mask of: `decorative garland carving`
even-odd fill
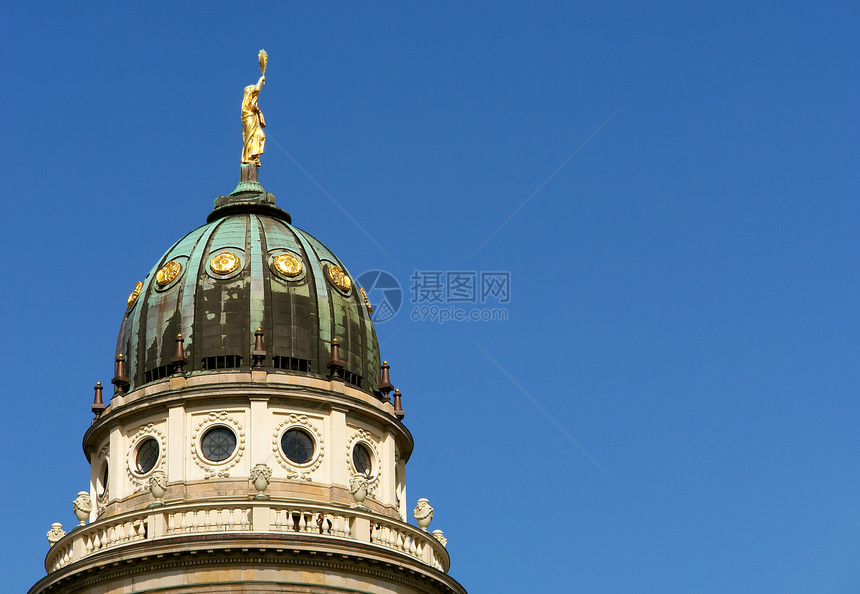
[[[355,444],[360,443],[370,449],[373,456],[374,473],[368,483],[368,492],[372,495],[379,486],[381,474],[381,458],[373,436],[368,430],[360,429],[351,435],[346,444],[346,459],[348,471],[350,476],[356,472],[352,462],[352,451]]]
[[[201,421],[197,425],[193,431],[191,441],[191,453],[193,461],[204,471],[206,479],[217,477],[225,478],[229,477],[229,470],[237,464],[243,456],[245,448],[245,431],[241,424],[224,410],[219,412],[211,412]],[[205,458],[200,450],[200,446],[198,437],[214,426],[224,426],[233,430],[237,437],[235,450],[228,458],[220,462],[211,461]]]
[[[162,431],[156,428],[152,422],[139,428],[137,432],[132,438],[128,450],[126,458],[126,467],[128,478],[133,485],[135,492],[142,491],[149,488],[149,482],[146,478],[150,474],[156,470],[162,469],[166,466],[167,454],[166,438]],[[142,441],[149,437],[153,437],[159,442],[159,462],[146,474],[142,475],[138,475],[134,469],[136,468],[136,453],[137,447]]]
[[[279,464],[287,471],[287,478],[311,481],[311,474],[321,466],[324,456],[325,448],[321,431],[309,420],[307,415],[292,413],[277,426],[273,434],[272,448],[275,457]],[[280,441],[283,433],[294,428],[304,430],[311,435],[315,443],[314,454],[308,462],[303,464],[298,464],[288,459],[281,450]]]

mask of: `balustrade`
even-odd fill
[[[447,571],[447,556],[442,545],[431,535],[411,525],[364,511],[342,508],[325,504],[253,501],[241,506],[231,506],[217,503],[177,504],[133,512],[120,519],[108,519],[77,528],[65,536],[54,545],[46,559],[46,569],[50,573],[98,552],[145,540],[154,540],[183,534],[206,533],[269,533],[285,535],[298,533],[328,538],[360,541],[405,555],[442,571]]]

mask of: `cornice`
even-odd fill
[[[364,393],[340,384],[344,391],[334,391],[325,387],[332,383],[299,376],[276,375],[273,379],[282,380],[270,382],[250,381],[251,373],[233,375],[249,378],[241,381],[224,381],[226,374],[197,377],[193,383],[171,388],[169,382],[160,382],[160,386],[150,386],[119,397],[116,403],[112,402],[84,434],[82,445],[85,454],[90,461],[90,450],[106,438],[112,428],[127,419],[157,410],[201,402],[208,399],[252,401],[265,398],[271,401],[279,400],[313,406],[323,410],[341,409],[371,418],[382,427],[391,431],[402,445],[400,455],[407,461],[414,447],[414,439],[404,424],[394,416],[392,405],[374,402]],[[290,377],[302,383],[285,383]],[[211,378],[216,381],[207,382],[204,378]]]

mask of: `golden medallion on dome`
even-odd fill
[[[224,250],[219,253],[210,260],[210,267],[213,272],[217,274],[224,275],[228,274],[239,268],[241,261],[237,255],[229,251]]]
[[[368,314],[372,314],[374,310],[373,309],[371,304],[370,303],[364,288],[360,288],[360,293],[364,302],[365,305],[368,312]]]
[[[272,259],[272,265],[277,272],[288,277],[296,277],[302,272],[303,268],[302,262],[292,254],[288,253],[282,253]]]
[[[169,261],[161,268],[156,272],[156,279],[159,286],[163,287],[169,284],[178,277],[182,269],[181,263],[174,261]]]
[[[328,266],[328,275],[333,284],[343,291],[348,292],[351,287],[352,281],[340,267],[336,266]]]
[[[143,282],[137,282],[133,291],[128,297],[127,304],[129,308],[135,303],[139,296],[142,290],[143,286]]]

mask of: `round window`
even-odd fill
[[[298,429],[290,429],[283,434],[281,441],[281,447],[285,456],[294,463],[299,464],[304,464],[310,461],[314,452],[314,443],[309,434],[302,430]]]
[[[354,446],[352,454],[353,465],[357,473],[369,476],[372,471],[372,457],[370,452],[366,446],[360,443]]]
[[[236,448],[236,437],[234,433],[226,427],[220,426],[208,430],[203,436],[201,443],[201,447],[204,457],[208,460],[214,462],[220,462],[225,460],[231,456]]]
[[[159,455],[159,445],[156,439],[151,437],[146,439],[139,445],[136,456],[136,472],[139,474],[146,474],[152,470],[158,461]]]

